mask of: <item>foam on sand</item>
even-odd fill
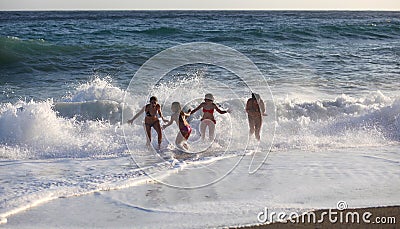
[[[337,201],[345,200],[349,208],[396,205],[400,204],[398,190],[400,174],[398,168],[400,157],[395,148],[389,148],[379,153],[374,148],[352,151],[338,150],[305,154],[301,151],[272,152],[266,163],[255,174],[249,174],[247,169],[251,156],[247,156],[234,171],[219,182],[199,189],[183,189],[170,187],[159,183],[146,183],[112,191],[102,191],[80,197],[58,199],[25,212],[9,217],[8,226],[26,226],[28,219],[37,226],[54,225],[82,226],[90,222],[92,226],[121,227],[130,225],[136,228],[166,228],[211,227],[239,225],[258,225],[257,214],[267,208],[271,211],[280,212],[294,212],[300,214],[313,209],[336,208]],[[183,185],[195,184],[199,179],[206,180],[215,176],[215,170],[207,168],[193,170],[190,166],[164,177],[162,181],[179,182]],[[216,161],[215,169],[230,165],[229,160],[236,160],[234,158]],[[262,160],[261,156],[254,160]]]

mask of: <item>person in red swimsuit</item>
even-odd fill
[[[254,134],[255,134],[255,138],[259,141],[260,141],[260,134],[262,123],[262,116],[266,116],[265,111],[265,105],[263,100],[261,99],[259,94],[253,93],[252,94],[252,98],[248,99],[246,106],[246,111],[248,115],[249,128],[250,128],[249,134],[250,136]]]
[[[186,117],[190,117],[190,113],[186,113],[182,111],[181,106],[179,102],[173,102],[171,106],[171,109],[173,113],[170,120],[167,124],[162,126],[163,130],[169,126],[175,121],[178,126],[180,131],[177,136],[176,139],[175,143],[178,147],[182,147],[186,150],[190,149],[189,148],[186,142],[188,139],[192,131],[192,129],[188,122],[187,123]]]
[[[206,94],[205,97],[204,102],[203,102],[197,107],[192,111],[189,113],[192,114],[196,112],[200,109],[202,108],[203,114],[200,125],[200,131],[202,140],[206,139],[205,138],[205,134],[207,126],[209,130],[209,139],[212,141],[214,138],[215,126],[216,122],[214,116],[215,109],[218,113],[223,114],[227,113],[229,111],[224,111],[219,109],[217,105],[213,102],[214,98],[212,94]]]
[[[164,122],[165,122],[169,121],[163,117],[161,110],[161,106],[157,103],[157,98],[153,95],[150,99],[150,103],[146,105],[131,119],[127,121],[130,124],[144,112],[145,112],[146,116],[145,115],[144,125],[147,136],[147,146],[150,146],[151,138],[151,127],[152,127],[156,130],[158,137],[158,149],[160,149],[162,138],[162,133],[159,118],[158,120],[157,114],[161,117]]]

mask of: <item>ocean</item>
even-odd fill
[[[75,197],[104,198],[114,203],[123,213],[134,215],[137,227],[160,227],[149,216],[165,220],[164,227],[210,227],[257,224],[257,212],[266,205],[273,209],[290,209],[300,213],[313,208],[330,207],[343,198],[355,206],[399,205],[400,157],[400,80],[400,12],[348,11],[63,11],[9,12],[1,11],[0,19],[0,222],[13,226],[12,220],[37,209],[46,210],[54,220],[49,225],[85,226],[89,224],[69,225],[70,220],[60,221],[51,204],[67,200],[73,203]],[[173,143],[178,129],[174,126],[165,129],[161,151],[148,150],[142,124],[143,116],[130,125],[125,122],[147,102],[150,95],[157,95],[166,117],[171,115],[170,103],[178,101],[187,109],[196,107],[208,92],[213,93],[219,106],[232,112],[224,115],[216,114],[217,125],[215,142],[201,143],[199,134],[200,112],[188,119],[194,130],[188,141],[192,155],[177,158]],[[248,126],[244,106],[252,91],[259,93],[267,105],[267,114],[264,118],[260,145],[248,136]],[[165,60],[161,65],[145,67],[152,60]],[[185,191],[198,192],[202,195],[186,197]],[[175,51],[184,45],[189,45],[189,52]],[[186,199],[181,199],[170,190],[178,190]],[[242,183],[237,191],[238,183],[229,180],[230,175]],[[292,183],[291,175],[305,182]],[[260,190],[260,184],[273,186]],[[130,222],[125,220],[116,225],[123,226]],[[167,71],[163,64],[174,67]],[[99,226],[107,225],[105,218]],[[127,195],[127,190],[136,192]],[[336,189],[339,184],[343,190]]]

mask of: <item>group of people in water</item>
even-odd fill
[[[149,146],[151,142],[151,128],[153,127],[157,133],[158,137],[158,148],[160,148],[162,140],[162,130],[173,124],[175,122],[180,130],[176,138],[175,144],[178,146],[188,150],[187,141],[192,131],[192,128],[186,119],[191,115],[202,109],[203,114],[201,119],[200,128],[201,139],[205,140],[206,131],[207,127],[209,131],[209,139],[213,141],[216,122],[214,115],[215,110],[222,115],[231,111],[227,110],[221,110],[214,102],[214,96],[209,93],[205,95],[204,101],[193,110],[183,111],[179,102],[172,102],[171,109],[172,113],[170,120],[165,119],[162,113],[160,104],[155,96],[150,97],[150,103],[144,106],[132,119],[128,120],[128,124],[132,124],[134,120],[138,118],[143,113],[145,113],[144,125],[147,138],[147,145]],[[250,135],[255,134],[255,138],[260,142],[260,134],[262,123],[262,116],[266,116],[264,101],[260,98],[259,94],[252,93],[252,98],[248,99],[246,106],[246,110],[248,117],[250,131],[249,132]],[[161,126],[158,116],[167,124]]]

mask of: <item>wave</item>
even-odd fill
[[[15,64],[19,64],[26,65],[30,67],[34,67],[40,64],[46,64],[40,62],[47,62],[53,64],[59,62],[61,57],[65,58],[66,55],[82,52],[83,47],[70,45],[58,45],[50,43],[43,39],[21,39],[17,37],[8,36],[6,37],[0,37],[0,46],[2,49],[0,52],[0,66],[9,66]]]
[[[80,121],[89,120],[107,120],[111,123],[116,123],[121,121],[121,112],[122,108],[119,104],[113,101],[102,100],[104,101],[75,102],[61,102],[55,103],[53,108],[57,113],[63,117],[68,118],[75,118]]]
[[[115,156],[122,154],[126,150],[121,131],[117,129],[113,125],[106,122],[96,121],[91,121],[77,122],[75,118],[66,119],[58,116],[57,112],[53,109],[55,103],[51,100],[41,102],[19,102],[15,104],[3,104],[0,109],[0,142],[3,149],[1,158],[15,159],[32,158],[75,158],[92,157]]]
[[[74,92],[60,101],[53,100],[10,103],[3,103],[0,108],[0,142],[2,149],[0,158],[16,159],[21,158],[66,158],[111,157],[125,154],[127,147],[121,126],[127,124],[121,117],[131,117],[141,106],[139,98],[131,98],[128,106],[123,100],[125,91],[113,85],[106,79],[96,79],[76,87]],[[277,125],[273,150],[303,149],[312,150],[349,147],[378,146],[400,143],[400,99],[386,96],[379,92],[358,98],[342,95],[333,100],[302,101],[298,99],[277,100],[274,104],[268,99],[269,117],[265,119],[262,146],[267,149],[271,141],[271,126]],[[242,105],[248,98],[231,99],[228,95],[220,94],[218,103],[227,108],[234,110],[230,115],[217,115],[218,129],[217,128],[218,143],[215,152],[229,148],[232,153],[239,153],[244,148],[241,139],[247,138],[247,131],[236,131],[248,128]],[[185,109],[194,108],[199,101],[180,101],[178,86],[182,90],[192,93],[194,97],[202,97],[204,92],[193,90],[193,84],[204,84],[200,78],[191,78],[172,84],[162,84],[151,93],[161,98],[170,96],[185,105]],[[129,136],[130,145],[134,145],[133,151],[143,151],[145,142],[143,137],[142,120],[139,120],[124,130]],[[200,137],[198,130],[201,116],[195,115],[188,120],[195,130],[189,140],[193,147],[202,146],[198,141]],[[166,139],[163,145],[173,142],[176,134],[174,128],[169,128],[164,131]],[[170,115],[169,104],[162,104],[165,116]],[[274,107],[276,107],[276,120],[271,119]]]
[[[379,146],[391,144],[398,144],[400,141],[400,98],[391,98],[384,95],[379,91],[368,96],[361,98],[353,98],[346,95],[342,95],[333,100],[308,102],[284,101],[277,104],[278,130],[275,146],[278,149],[296,148],[301,149],[316,150],[322,148],[333,148],[337,147],[342,148],[370,146]]]
[[[125,112],[125,118],[134,112],[129,107],[123,110],[125,91],[112,85],[109,78],[105,78],[101,79],[96,77],[89,82],[77,86],[73,94],[66,97],[61,101],[54,104],[53,108],[57,113],[59,115],[65,118],[74,118],[79,121],[91,120],[106,121],[112,124],[117,124],[121,122],[122,112]]]
[[[3,149],[1,158],[71,158],[93,157],[116,156],[124,153],[126,149],[124,142],[122,130],[118,126],[118,122],[120,122],[123,91],[113,86],[105,80],[95,79],[89,83],[80,85],[76,88],[76,94],[70,96],[59,102],[49,99],[45,101],[19,101],[15,103],[2,103],[0,109],[0,143]],[[115,101],[116,97],[120,101]],[[131,112],[128,108],[126,112]]]

